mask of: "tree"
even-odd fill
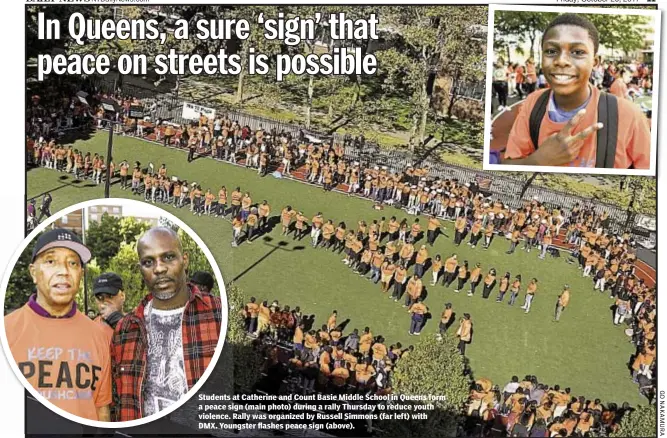
[[[85,272],[77,294],[75,298],[78,308],[82,313],[89,309],[97,310],[93,293],[93,287],[94,279],[101,274],[101,269],[95,258],[85,265]],[[86,304],[86,296],[87,298],[87,307]]]
[[[112,216],[105,212],[99,221],[90,221],[90,225],[85,235],[85,243],[88,247],[102,269],[106,269],[109,260],[117,253],[124,238],[120,231],[120,218]]]
[[[646,29],[642,26],[649,22],[649,17],[636,15],[617,15],[595,14],[585,14],[588,19],[595,25],[598,30],[599,36],[599,44],[612,49],[612,53],[616,49],[623,51],[626,55],[630,52],[638,49],[643,48],[646,34]]]
[[[35,292],[35,287],[29,271],[29,265],[31,264],[32,252],[36,242],[36,238],[30,242],[20,256],[11,273],[6,292],[4,306],[5,314],[17,309],[24,305],[28,300],[31,294]]]
[[[198,271],[208,272],[215,277],[215,274],[207,257],[204,253],[199,245],[188,233],[181,229],[180,228],[177,232],[182,244],[184,252],[188,254],[189,259],[188,276],[190,276]],[[219,287],[216,283],[212,292],[212,293],[219,296],[220,292]]]
[[[463,356],[458,352],[456,338],[450,335],[440,340],[434,337],[421,338],[411,354],[399,361],[394,374],[394,389],[397,394],[414,395],[433,395],[444,396],[444,400],[429,402],[435,406],[435,411],[428,411],[428,420],[394,421],[381,422],[379,428],[391,436],[426,437],[456,436],[456,429],[460,419],[460,413],[469,395],[470,381],[468,376],[464,374],[465,365]]]
[[[465,47],[470,45],[471,31],[477,26],[483,26],[486,22],[486,7],[428,6],[401,7],[391,6],[382,9],[386,27],[391,28],[393,33],[388,37],[392,40],[391,48],[376,53],[381,73],[385,75],[385,89],[390,92],[408,94],[411,109],[412,127],[411,149],[414,150],[415,144],[423,144],[428,118],[430,113],[432,89],[428,87],[437,74],[443,70],[461,76],[467,76],[470,72],[470,67],[480,60],[468,57],[472,51]]]
[[[228,314],[228,324],[226,338],[226,344],[232,346],[233,356],[233,368],[234,372],[233,379],[235,388],[235,392],[250,392],[259,379],[264,361],[263,356],[258,349],[253,344],[251,339],[247,336],[244,319],[241,314],[244,307],[244,295],[241,289],[234,284],[230,284],[226,289],[229,309]]]
[[[139,259],[135,242],[122,242],[118,251],[108,262],[108,269],[104,270],[116,273],[122,278],[124,290],[126,297],[125,306],[125,310],[134,309],[141,300],[145,297],[146,293],[142,275],[139,269]]]
[[[546,27],[559,13],[536,12],[504,11],[496,11],[494,15],[494,30],[499,36],[504,37],[512,36],[521,40],[527,38],[530,42],[530,47],[529,56],[535,58],[535,43],[537,38]]]
[[[643,437],[656,436],[657,427],[656,422],[657,413],[655,405],[644,406],[640,405],[633,411],[624,415],[619,428],[610,435],[613,437]]]

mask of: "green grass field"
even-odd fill
[[[643,402],[629,376],[626,364],[634,349],[621,329],[612,325],[609,296],[593,291],[591,280],[582,278],[581,271],[565,262],[565,258],[540,260],[536,250],[528,254],[519,250],[511,256],[505,255],[508,245],[504,238],[497,238],[488,251],[463,245],[457,249],[452,243],[452,224],[448,223],[445,235],[440,235],[430,255],[438,253],[445,257],[456,251],[460,261],[481,262],[484,272],[494,266],[500,275],[507,271],[522,275],[524,282],[522,294],[514,307],[495,303],[497,286],[488,301],[481,298],[481,287],[474,298],[439,285],[430,288],[431,272],[427,272],[424,280],[428,295],[425,303],[435,315],[422,332],[422,336],[433,336],[437,331],[437,321],[446,301],[451,302],[458,317],[470,312],[474,325],[474,338],[466,353],[476,377],[486,376],[502,387],[513,375],[535,374],[542,381],[572,388],[572,394],[601,399],[606,402]],[[235,278],[246,294],[292,306],[300,305],[305,314],[316,314],[316,326],[323,324],[333,309],[339,311],[339,321],[350,320],[345,331],[370,325],[374,334],[383,334],[388,343],[402,342],[405,347],[417,340],[408,334],[410,319],[405,309],[382,294],[379,286],[354,274],[341,262],[342,256],[310,247],[309,236],[301,242],[293,242],[290,237],[284,246],[276,245],[282,240],[279,226],[272,230],[270,244],[258,239],[252,245],[242,244],[237,250],[231,247],[231,224],[219,218],[194,217],[187,208],[178,210],[170,206],[165,209],[180,218],[193,228],[206,243],[218,262],[226,282]],[[360,218],[369,222],[382,216],[405,216],[403,212],[392,207],[380,212],[373,210],[370,202],[289,180],[277,180],[270,176],[260,179],[254,171],[207,159],[199,159],[187,164],[185,153],[127,137],[117,137],[114,142],[116,163],[124,160],[167,165],[168,173],[200,184],[215,191],[223,184],[231,191],[236,185],[250,192],[254,201],[268,200],[275,215],[287,204],[302,210],[309,218],[320,210],[328,218],[355,226]],[[93,186],[88,182],[73,184],[72,176],[41,168],[28,171],[28,198],[50,190],[53,196],[53,212],[82,201],[103,197],[104,185]],[[564,283],[571,284],[572,294],[570,304],[558,323],[552,322],[556,299]],[[519,308],[523,303],[525,286],[531,277],[539,278],[539,288],[530,313],[526,314]],[[106,155],[107,134],[99,134],[89,140],[76,142],[77,148]],[[138,198],[114,185],[110,196]]]

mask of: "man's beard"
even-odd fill
[[[171,299],[175,297],[178,293],[178,289],[174,289],[173,291],[154,291],[152,294],[155,298],[161,301],[166,301]]]

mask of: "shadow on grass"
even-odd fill
[[[48,193],[52,194],[57,191],[61,189],[69,187],[73,187],[78,189],[87,188],[99,187],[103,187],[102,183],[99,185],[85,180],[69,179],[72,178],[66,175],[61,175],[58,179],[64,183],[60,185],[36,195],[30,196],[29,199],[35,198],[39,198],[43,196]]]
[[[276,244],[272,243],[274,239],[269,236],[264,236],[262,239],[265,245],[271,248],[265,255],[261,257],[244,270],[231,280],[232,283],[237,281],[265,260],[271,256],[275,252],[280,250],[290,252],[297,251],[301,251],[306,248],[303,246],[295,246],[288,249],[289,243],[283,240],[279,241]]]

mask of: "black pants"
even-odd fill
[[[122,175],[121,178],[121,186],[122,188],[126,188],[127,187],[128,175]]]
[[[444,278],[443,284],[445,287],[449,287],[454,280],[456,275],[455,272],[449,273],[451,272],[446,272]]]
[[[265,216],[261,216],[259,219],[258,225],[258,229],[263,230],[267,226],[268,222],[268,218]]]
[[[488,299],[494,286],[494,283],[493,283],[490,285],[485,284],[483,289],[483,293],[482,297],[485,299]]]
[[[475,293],[475,290],[478,285],[480,281],[481,280],[478,280],[474,282],[471,282],[471,286],[470,293],[473,294]]]
[[[498,97],[499,105],[504,107],[507,106],[508,85],[506,81],[493,81],[493,88],[496,93]]]
[[[458,282],[457,289],[455,289],[460,291],[463,287],[466,281],[466,279],[464,278],[458,278]]]
[[[528,83],[524,83],[526,92],[528,95],[535,91],[536,84],[534,83],[530,84]]]
[[[462,355],[465,355],[465,351],[467,342],[462,340],[460,340],[457,348]]]
[[[40,208],[41,213],[37,221],[39,223],[41,223],[42,219],[42,218],[46,217],[47,218],[51,216],[50,207],[45,207],[47,208]]]
[[[246,235],[247,233],[247,241],[251,241],[254,235],[255,235],[256,229],[255,227],[248,225]]]
[[[194,157],[196,149],[197,148],[189,148],[188,157],[188,162],[190,162],[194,160]]]
[[[478,242],[481,236],[481,233],[476,233],[478,234],[471,234],[470,241],[469,241],[471,245],[477,245]]]
[[[461,232],[457,230],[455,233],[455,239],[454,241],[455,245],[459,246],[461,243],[464,237],[463,232]]]
[[[433,246],[437,236],[437,229],[435,230],[428,230],[427,233],[427,241],[430,246]]]

